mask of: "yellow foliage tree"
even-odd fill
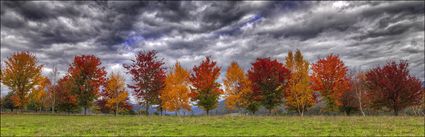
[[[14,103],[18,108],[22,110],[29,100],[29,94],[32,89],[40,82],[42,65],[37,65],[37,61],[36,56],[28,52],[16,52],[10,57],[5,61],[5,67],[3,71],[2,81],[4,85],[8,86],[13,93],[12,99]]]
[[[188,71],[187,71],[177,62],[174,67],[174,68],[173,72],[169,73],[166,78],[165,81],[165,86],[162,92],[161,93],[160,98],[162,102],[162,105],[165,110],[172,111],[176,111],[176,112],[182,109],[186,109],[187,111],[191,111],[190,98],[190,90],[188,85],[189,83],[189,77],[190,75]]]
[[[102,97],[106,100],[106,106],[113,109],[115,116],[121,110],[119,109],[125,107],[126,104],[128,99],[128,93],[125,88],[125,83],[124,78],[120,75],[116,73],[112,73],[106,81],[105,83],[104,90]]]
[[[47,95],[47,91],[50,85],[51,84],[49,79],[46,77],[42,76],[40,79],[40,80],[39,84],[34,87],[29,96],[30,100],[35,106],[36,111],[40,111],[47,105],[46,102],[48,97]]]
[[[223,82],[225,87],[225,97],[226,95],[225,105],[228,110],[233,110],[236,108],[246,108],[254,101],[249,99],[249,98],[252,93],[251,86],[250,82],[247,76],[245,75],[243,70],[239,66],[236,62],[232,62],[230,66],[228,68]]]
[[[310,107],[315,104],[316,101],[313,91],[310,86],[310,78],[308,74],[309,64],[309,62],[303,58],[302,53],[297,48],[297,50],[294,57],[291,50],[290,52],[289,50],[287,58],[285,60],[285,65],[291,72],[291,77],[288,83],[288,87],[286,91],[285,92],[286,106],[290,109],[296,110],[302,117],[304,113],[309,107]]]

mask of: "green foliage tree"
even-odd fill
[[[7,95],[2,98],[2,107],[5,109],[10,109],[11,113],[12,112],[16,109],[17,109],[16,105],[14,105],[14,103],[12,99],[13,93],[14,92],[9,92]]]

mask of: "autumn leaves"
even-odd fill
[[[221,98],[225,99],[225,105],[228,110],[240,111],[245,110],[254,114],[263,106],[271,115],[279,106],[285,106],[288,110],[297,112],[302,116],[313,106],[320,102],[326,103],[324,110],[332,112],[341,110],[348,112],[354,109],[358,109],[364,114],[364,108],[380,109],[385,108],[392,109],[396,115],[401,110],[407,107],[421,104],[423,98],[424,90],[419,80],[408,73],[407,62],[402,61],[398,64],[393,61],[382,67],[376,67],[364,72],[358,72],[348,75],[348,69],[340,58],[336,55],[331,54],[319,60],[311,65],[298,49],[294,54],[290,50],[283,63],[271,58],[257,58],[246,72],[235,62],[231,62],[225,73],[222,86],[218,81],[222,69],[210,57],[206,57],[199,65],[195,65],[190,71],[182,67],[178,62],[166,72],[163,59],[159,58],[156,51],[139,52],[131,62],[122,66],[131,77],[131,83],[126,83],[124,78],[121,74],[113,73],[107,77],[106,72],[102,66],[100,59],[92,55],[86,55],[76,56],[70,65],[67,74],[56,83],[41,75],[42,65],[37,65],[37,60],[33,54],[26,52],[18,52],[14,54],[5,61],[6,66],[2,71],[1,81],[12,91],[9,99],[12,100],[14,106],[22,109],[30,103],[36,105],[40,110],[50,108],[53,112],[58,111],[71,112],[78,111],[78,107],[83,108],[84,113],[95,104],[100,111],[106,113],[112,111],[115,115],[123,111],[131,110],[131,106],[128,104],[129,96],[126,86],[131,89],[137,103],[143,105],[147,115],[151,106],[155,105],[158,111],[172,111],[177,113],[182,110],[191,111],[192,103],[205,110],[207,115],[218,106],[218,102]]]
[[[131,64],[123,64],[124,67],[132,77],[132,83],[128,87],[132,89],[136,98],[137,98],[137,103],[144,104],[145,109],[145,113],[148,114],[150,105],[160,105],[160,110],[162,114],[162,107],[160,97],[160,93],[165,85],[166,72],[163,66],[164,64],[163,60],[158,58],[155,51],[149,51],[147,52],[139,52],[134,59]]]
[[[344,92],[349,90],[349,80],[346,75],[347,69],[338,57],[332,54],[312,65],[313,72],[311,76],[309,74],[309,63],[298,49],[294,54],[290,51],[285,59],[284,65],[275,59],[265,58],[259,58],[253,63],[246,76],[236,63],[232,63],[228,69],[224,83],[228,95],[226,99],[226,106],[232,110],[236,105],[254,113],[259,109],[260,105],[264,107],[272,114],[272,110],[283,104],[290,110],[294,110],[303,116],[305,111],[318,102],[318,93],[313,92],[317,90],[327,103],[328,110],[335,111],[340,105],[340,97]]]
[[[295,57],[292,53],[292,51],[288,52],[288,54],[285,60],[285,65],[291,72],[287,87],[285,91],[285,97],[286,101],[285,102],[288,109],[296,110],[302,117],[305,111],[316,103],[316,96],[313,91],[310,85],[311,79],[308,72],[309,70],[309,63],[303,56],[298,49],[295,53]]]
[[[2,81],[1,81],[4,85],[8,86],[11,91],[13,91],[14,95],[10,96],[14,106],[20,109],[22,109],[28,104],[29,100],[29,95],[31,90],[36,90],[37,85],[41,85],[42,84],[41,80],[43,77],[41,74],[42,65],[37,65],[36,57],[28,52],[19,52],[14,54],[5,61],[6,66],[4,70],[2,68]],[[36,94],[31,96],[37,96]]]

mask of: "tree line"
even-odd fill
[[[147,115],[150,107],[155,105],[160,113],[164,111],[174,112],[191,111],[193,104],[203,109],[208,116],[210,111],[217,108],[220,98],[225,98],[225,108],[230,111],[247,112],[254,114],[263,106],[271,115],[278,107],[283,106],[288,110],[296,112],[301,116],[312,107],[320,102],[324,102],[326,106],[321,109],[327,112],[334,112],[343,111],[348,115],[356,109],[365,115],[365,110],[391,110],[397,116],[401,110],[410,107],[417,108],[418,114],[424,114],[424,101],[425,89],[419,79],[409,74],[407,60],[394,61],[390,60],[384,65],[375,67],[365,71],[350,71],[338,55],[330,54],[312,64],[302,56],[301,50],[289,51],[283,63],[271,58],[258,58],[252,63],[248,71],[244,71],[235,61],[231,62],[225,74],[222,86],[218,81],[222,68],[210,57],[205,57],[199,65],[195,65],[190,71],[182,67],[178,61],[173,67],[165,68],[164,58],[158,58],[156,50],[138,52],[129,64],[123,64],[127,74],[131,76],[132,83],[126,83],[123,75],[113,72],[108,75],[99,58],[93,55],[83,55],[75,56],[65,76],[57,80],[58,72],[55,66],[50,77],[41,75],[42,68],[34,54],[29,52],[16,52],[8,57],[0,71],[0,81],[10,89],[9,93],[1,99],[1,108],[22,111],[29,109],[36,111],[67,112],[67,113],[78,112],[81,108],[86,116],[88,109],[95,105],[97,110],[103,113],[114,113],[129,112],[133,109],[129,102],[129,93],[126,88],[131,89],[137,103],[144,106]]]

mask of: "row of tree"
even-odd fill
[[[245,110],[254,113],[262,106],[267,109],[270,114],[278,107],[284,105],[287,109],[296,111],[302,116],[310,108],[319,102],[325,102],[327,106],[323,109],[330,112],[342,110],[348,114],[355,109],[359,109],[364,116],[364,108],[383,109],[391,109],[397,116],[399,111],[407,107],[423,105],[425,90],[419,79],[409,74],[407,61],[389,61],[386,65],[372,68],[367,71],[361,71],[349,73],[348,69],[337,55],[330,54],[311,65],[298,49],[294,55],[290,50],[283,64],[277,60],[269,58],[257,58],[246,73],[236,62],[232,62],[227,69],[223,82],[224,88],[217,81],[220,75],[221,68],[210,57],[206,57],[199,65],[193,67],[191,72],[185,69],[177,62],[167,74],[163,59],[159,58],[156,51],[139,52],[130,64],[122,64],[132,78],[132,82],[126,85],[124,77],[117,73],[112,73],[108,76],[99,58],[92,55],[75,56],[73,62],[69,66],[67,74],[57,81],[57,69],[54,68],[50,79],[40,74],[43,65],[38,65],[36,57],[30,52],[16,52],[5,61],[5,68],[0,71],[0,81],[12,91],[2,99],[2,106],[22,110],[30,107],[37,111],[49,109],[53,112],[61,111],[72,112],[82,107],[85,115],[88,108],[95,104],[101,112],[112,112],[116,113],[131,110],[129,103],[129,96],[126,86],[132,90],[137,102],[144,105],[147,113],[150,106],[157,105],[160,112],[185,110],[191,111],[191,103],[203,109],[207,114],[218,106],[220,97],[225,97],[225,105],[228,110]]]

